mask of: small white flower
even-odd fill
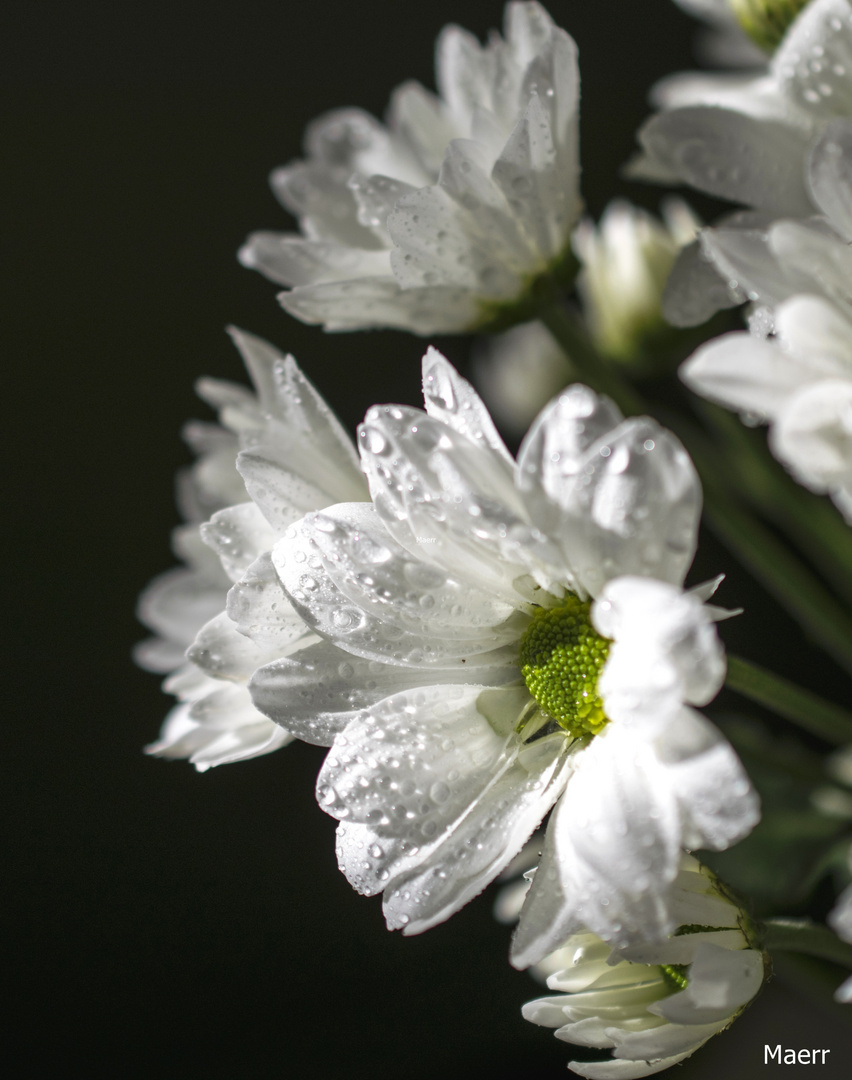
[[[254,708],[246,683],[256,668],[311,638],[279,587],[267,553],[280,532],[309,509],[318,508],[342,497],[367,497],[353,445],[293,360],[254,336],[233,329],[232,335],[249,371],[258,395],[232,384],[209,380],[199,382],[199,393],[219,410],[222,427],[191,424],[186,435],[202,456],[180,483],[181,503],[193,523],[175,531],[175,551],[188,565],[157,577],[140,598],[140,619],[160,635],[136,648],[136,661],[151,671],[172,671],[163,688],[181,701],[167,716],[158,740],[146,747],[146,752],[168,758],[188,758],[199,770],[272,752],[291,740],[288,733]],[[210,522],[197,524],[198,518],[212,514]]]
[[[555,1029],[556,1038],[578,1045],[612,1050],[612,1057],[601,1062],[569,1062],[569,1070],[591,1080],[614,1078],[628,1080],[658,1073],[691,1055],[710,1038],[730,1025],[759,992],[765,977],[763,954],[752,946],[744,930],[745,919],[738,907],[725,896],[710,873],[691,857],[684,854],[672,894],[672,909],[678,932],[661,943],[614,950],[593,933],[575,933],[537,966],[551,989],[560,993],[530,1002],[522,1010],[526,1020]]]
[[[536,277],[560,272],[579,210],[577,113],[579,88],[575,44],[538,3],[512,2],[505,9],[505,40],[494,34],[485,47],[461,28],[449,25],[438,39],[436,60],[438,97],[411,81],[395,90],[385,126],[359,109],[343,109],[315,120],[306,137],[307,159],[275,171],[271,185],[284,206],[297,217],[303,234],[254,233],[239,254],[242,263],[291,288],[279,300],[297,318],[335,331],[388,325],[421,333],[466,331],[507,316],[507,310],[524,300]]]
[[[824,299],[812,296],[798,296],[781,304],[774,313],[775,336],[766,340],[746,332],[729,333],[703,346],[681,367],[681,378],[691,389],[744,415],[749,420],[770,423],[769,445],[773,453],[803,485],[816,492],[828,492],[847,520],[852,521],[852,321]]]
[[[596,229],[590,220],[582,222],[574,235],[574,248],[583,266],[578,281],[585,319],[595,344],[604,354],[623,361],[635,360],[644,346],[665,328],[661,307],[663,290],[679,251],[694,240],[701,225],[682,200],[670,199],[663,204],[663,225],[647,213],[620,199],[608,205]]]
[[[712,626],[718,611],[703,604],[715,586],[683,593],[681,583],[694,553],[701,492],[693,466],[677,439],[649,418],[623,419],[613,404],[578,385],[565,390],[536,420],[513,463],[475,391],[432,349],[424,359],[425,412],[397,405],[371,409],[360,431],[360,448],[374,504],[343,504],[304,518],[273,548],[272,559],[292,604],[322,642],[260,669],[251,681],[255,705],[298,737],[331,747],[316,787],[321,805],[337,819],[340,867],[359,892],[383,895],[388,926],[416,934],[448,918],[499,874],[556,802],[541,865],[516,938],[515,962],[522,967],[545,955],[569,930],[584,924],[612,942],[664,936],[673,929],[668,901],[683,845],[723,848],[748,832],[758,818],[755,798],[734,752],[710,724],[686,705],[709,702],[725,678],[724,652]]]

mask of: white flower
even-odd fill
[[[539,965],[549,988],[560,993],[530,1002],[522,1010],[526,1020],[556,1029],[555,1035],[569,1044],[613,1050],[612,1057],[601,1062],[569,1062],[570,1071],[593,1080],[628,1080],[655,1074],[686,1058],[717,1033],[728,1027],[757,994],[765,978],[763,953],[752,947],[744,929],[745,919],[738,907],[725,896],[711,874],[690,856],[684,855],[672,893],[672,912],[678,932],[663,942],[613,951],[594,933],[574,933]]]
[[[505,8],[505,41],[495,34],[483,48],[473,36],[453,25],[444,30],[437,43],[437,98],[414,81],[401,85],[392,96],[386,127],[358,108],[335,111],[315,121],[306,135],[306,159],[273,172],[272,187],[284,206],[297,217],[303,234],[254,233],[240,252],[241,261],[291,289],[279,297],[285,309],[298,318],[336,331],[388,325],[421,333],[465,331],[507,316],[507,310],[524,300],[536,277],[560,271],[579,210],[577,109],[579,89],[575,45],[538,3],[514,3]]]
[[[852,884],[842,892],[837,901],[827,920],[830,926],[843,941],[852,943]],[[835,1000],[841,1003],[852,1003],[852,975],[841,984],[835,993]],[[852,870],[852,847],[850,848],[847,859],[851,872]]]
[[[694,391],[742,413],[746,418],[770,423],[769,444],[773,453],[803,485],[816,492],[828,492],[848,521],[852,521],[852,320],[821,297],[798,296],[781,304],[774,313],[775,336],[767,340],[745,332],[727,334],[701,347],[681,368],[681,378]]]
[[[579,385],[567,389],[536,419],[514,464],[478,396],[433,349],[423,359],[426,412],[397,405],[370,409],[360,432],[361,455],[374,504],[341,505],[307,516],[274,547],[272,558],[288,597],[322,642],[259,670],[251,682],[255,705],[300,738],[332,747],[318,779],[318,799],[338,820],[338,861],[352,884],[364,894],[383,893],[387,925],[415,934],[448,918],[505,868],[555,802],[542,863],[520,924],[514,962],[525,966],[554,948],[554,941],[582,923],[615,943],[672,930],[669,897],[682,845],[722,848],[747,833],[757,819],[756,799],[732,750],[708,722],[685,705],[709,702],[724,679],[724,653],[711,624],[719,612],[703,605],[715,586],[684,593],[680,586],[694,552],[701,493],[693,465],[677,440],[648,417],[623,420],[615,405]]]
[[[682,200],[671,199],[663,204],[663,225],[647,213],[622,200],[617,200],[608,205],[596,229],[590,220],[582,222],[574,234],[574,247],[583,267],[577,280],[585,318],[595,345],[606,355],[625,361],[635,360],[644,346],[665,328],[661,307],[664,287],[679,251],[694,240],[701,225]]]
[[[367,497],[353,445],[293,360],[254,336],[233,329],[232,335],[257,389],[257,397],[238,385],[202,379],[198,392],[219,410],[223,428],[193,424],[187,434],[202,456],[183,481],[181,502],[192,519],[212,513],[211,521],[175,530],[175,550],[189,565],[158,577],[141,596],[139,617],[161,636],[137,648],[136,661],[150,670],[172,671],[163,688],[181,699],[165,720],[159,739],[145,751],[166,758],[187,758],[200,770],[269,753],[291,741],[288,733],[254,708],[246,683],[255,669],[285,650],[311,639],[281,591],[266,553],[281,532],[308,509],[317,508],[343,497]]]

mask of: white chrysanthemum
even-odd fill
[[[281,591],[266,553],[283,530],[306,511],[341,499],[367,497],[352,443],[293,360],[254,336],[234,330],[232,335],[250,373],[258,396],[234,384],[205,379],[198,384],[201,396],[219,410],[222,426],[190,425],[186,436],[202,456],[180,484],[181,503],[193,523],[175,531],[175,551],[188,565],[159,576],[141,596],[140,619],[160,635],[136,648],[136,661],[151,671],[172,671],[163,688],[181,701],[166,717],[159,739],[145,750],[166,758],[188,758],[199,770],[272,752],[291,740],[288,733],[254,708],[246,683],[256,668],[311,638]],[[198,524],[198,519],[213,514],[208,524]]]
[[[590,221],[583,221],[574,234],[574,248],[583,266],[577,280],[585,317],[593,340],[601,353],[623,361],[636,360],[645,345],[665,328],[661,306],[664,287],[679,251],[694,241],[701,225],[685,203],[676,198],[663,203],[663,223],[623,200],[616,200],[607,207],[597,227]]]
[[[680,368],[683,381],[699,394],[742,413],[748,420],[770,423],[769,443],[771,450],[799,482],[816,492],[828,492],[847,519],[852,522],[852,321],[823,298],[803,295],[784,302],[774,312],[775,335],[767,340],[746,332],[733,332],[704,345]]]
[[[343,109],[320,118],[307,130],[306,159],[273,172],[272,186],[283,205],[297,217],[303,234],[254,233],[240,252],[241,261],[291,289],[279,297],[285,309],[300,319],[335,331],[387,325],[421,333],[465,331],[507,316],[507,309],[522,303],[538,276],[559,273],[580,207],[578,188],[578,80],[575,45],[538,3],[513,2],[505,8],[505,40],[494,34],[486,46],[456,26],[445,28],[436,47],[438,97],[412,81],[400,86],[393,96],[385,126],[360,109]]]
[[[318,779],[318,799],[339,821],[338,861],[352,884],[366,895],[383,892],[387,925],[415,934],[442,921],[476,895],[505,867],[558,799],[539,872],[521,921],[514,962],[532,964],[576,926],[586,925],[614,943],[671,931],[669,900],[682,846],[723,848],[749,831],[758,817],[755,797],[732,749],[709,723],[686,705],[709,702],[724,681],[725,659],[713,626],[718,610],[703,606],[713,587],[684,592],[680,586],[694,552],[700,505],[700,483],[678,440],[648,417],[624,420],[613,404],[579,385],[566,390],[537,418],[513,463],[478,396],[439,354],[430,349],[424,360],[425,412],[397,405],[371,409],[360,431],[361,455],[374,503],[340,505],[301,520],[273,549],[272,558],[288,597],[322,642],[263,668],[251,680],[255,705],[298,737],[332,747]]]
[[[590,933],[574,933],[539,965],[554,995],[525,1004],[522,1015],[531,1022],[556,1029],[555,1037],[576,1045],[612,1050],[612,1057],[601,1062],[569,1062],[569,1070],[591,1080],[630,1080],[660,1072],[691,1055],[710,1038],[729,1026],[758,993],[765,978],[763,953],[750,946],[740,909],[723,894],[711,874],[685,854],[672,893],[671,909],[678,931],[664,942],[612,951],[598,936]]]
[[[852,943],[852,885],[850,885],[840,895],[835,906],[828,916],[828,923],[835,932],[843,941]],[[841,984],[835,993],[835,999],[842,1003],[852,1003],[852,975]],[[848,863],[852,872],[852,846],[848,854]]]

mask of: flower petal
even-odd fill
[[[210,521],[201,526],[201,535],[205,543],[217,553],[226,572],[232,581],[238,581],[251,564],[274,543],[275,535],[258,507],[252,501],[225,508],[214,514]]]
[[[831,120],[811,150],[807,167],[809,186],[815,203],[846,240],[852,240],[852,122],[846,118]]]
[[[304,741],[329,746],[356,714],[401,691],[422,686],[425,675],[445,685],[485,681],[493,687],[517,678],[517,664],[510,661],[502,666],[429,670],[428,674],[420,668],[409,668],[360,659],[324,641],[302,648],[296,655],[275,660],[255,672],[250,687],[255,705],[262,712]]]
[[[280,656],[285,655],[310,632],[287,598],[272,562],[271,553],[265,552],[250,567],[228,593],[226,611],[229,618],[241,634],[252,640],[257,647]]]

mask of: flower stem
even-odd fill
[[[543,308],[538,317],[543,323],[584,381],[595,390],[612,398],[625,415],[638,415],[648,411],[641,397],[613,368],[597,351],[578,322],[564,306],[557,303]]]
[[[727,659],[728,666],[726,684],[728,688],[768,708],[813,734],[835,744],[852,743],[852,713],[841,707],[831,703],[758,665],[730,653]]]
[[[770,952],[777,950],[803,953],[852,968],[852,945],[844,942],[827,927],[807,919],[783,918],[768,919],[764,924],[763,946]]]

